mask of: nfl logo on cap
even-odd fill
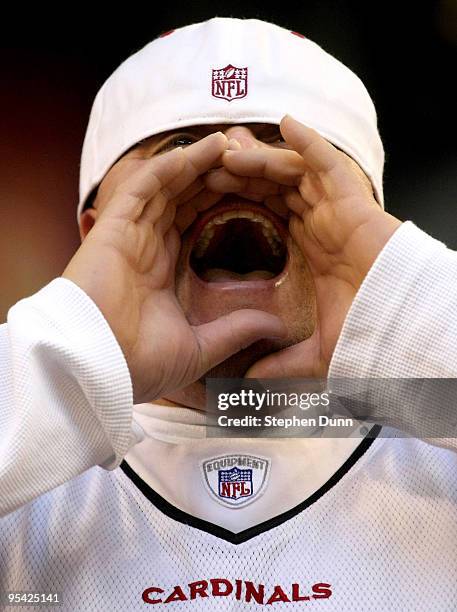
[[[220,98],[229,101],[246,97],[248,88],[248,68],[246,67],[240,68],[229,64],[223,68],[212,70],[212,95],[216,98]]]

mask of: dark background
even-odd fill
[[[0,314],[3,321],[9,307],[22,297],[29,295],[60,274],[79,243],[75,217],[78,194],[79,157],[92,101],[98,89],[120,62],[165,30],[215,16],[256,17],[299,31],[315,41],[355,71],[364,81],[376,104],[381,135],[386,149],[385,198],[387,209],[402,219],[411,219],[434,236],[457,249],[457,149],[454,135],[457,26],[457,0],[444,0],[388,3],[311,0],[294,3],[279,2],[270,10],[265,2],[197,3],[166,3],[164,8],[143,7],[134,3],[117,8],[105,6],[105,14],[97,16],[86,7],[69,5],[47,12],[41,4],[37,9],[18,8],[17,15],[2,18],[1,43],[2,77],[0,81],[0,283]]]

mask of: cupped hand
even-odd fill
[[[226,152],[223,156],[223,163],[228,172],[236,176],[255,177],[259,180],[283,175],[291,165],[291,156],[295,156],[292,166],[297,167],[301,161],[304,169],[294,188],[289,188],[283,197],[291,212],[289,232],[302,250],[313,276],[317,306],[317,319],[314,334],[307,340],[268,356],[253,365],[247,373],[248,377],[264,378],[285,377],[324,377],[328,372],[329,365],[347,313],[360,286],[379,253],[401,223],[398,219],[384,212],[374,198],[371,183],[356,163],[314,131],[287,115],[281,122],[281,133],[292,150],[265,150],[260,148]]]
[[[176,298],[174,287],[175,268],[180,248],[180,235],[174,224],[176,209],[180,204],[180,196],[210,169],[220,165],[221,156],[228,146],[224,134],[215,133],[184,149],[180,148],[146,160],[128,179],[118,185],[109,203],[103,208],[95,223],[62,275],[77,284],[94,301],[108,322],[125,356],[131,376],[135,403],[149,401],[190,384],[223,360],[261,338],[285,336],[284,324],[276,317],[261,311],[250,309],[239,310],[200,326],[190,326]]]

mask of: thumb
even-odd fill
[[[254,342],[266,338],[284,338],[288,332],[284,323],[276,316],[262,311],[251,309],[241,309],[220,317],[213,321],[193,328],[200,350],[201,356],[199,366],[200,371],[198,375],[202,375],[210,369]]]
[[[312,378],[322,375],[318,363],[317,339],[315,334],[309,338],[301,342],[266,356],[251,366],[245,375],[245,378],[256,378],[260,379],[273,378]]]

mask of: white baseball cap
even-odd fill
[[[363,83],[353,72],[309,39],[276,25],[255,19],[214,18],[166,33],[149,43],[122,63],[105,82],[95,97],[83,145],[80,172],[80,198],[78,206],[78,218],[90,194],[100,183],[113,164],[131,147],[144,138],[166,131],[193,125],[260,123],[278,124],[285,114],[289,114],[315,130],[354,159],[371,180],[377,200],[383,206],[382,178],[384,159],[384,151],[377,127],[377,118],[373,103]]]

